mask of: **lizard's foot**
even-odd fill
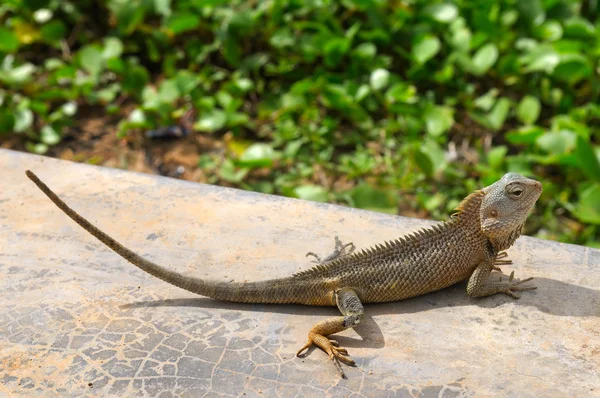
[[[335,236],[335,248],[333,252],[329,255],[322,259],[316,254],[313,252],[308,252],[305,256],[311,256],[315,257],[315,261],[312,262],[318,264],[323,264],[348,255],[352,253],[355,249],[355,245],[351,242],[347,244],[343,244],[337,236]]]
[[[494,262],[492,269],[497,271],[502,272],[501,268],[497,265],[505,265],[512,264],[512,260],[508,259],[505,259],[509,256],[508,255],[506,251],[505,251],[498,253]]]
[[[350,358],[346,349],[339,346],[338,341],[329,339],[325,336],[314,333],[309,333],[308,341],[296,354],[296,356],[300,356],[302,352],[309,348],[314,344],[320,348],[328,354],[329,359],[333,361],[340,374],[340,377],[345,378],[345,375],[338,361],[340,361],[350,366],[354,366],[356,365],[355,361]]]
[[[523,286],[522,284],[533,280],[533,276],[522,280],[514,280],[514,270],[509,276],[506,288],[503,292],[508,295],[516,299],[521,298],[517,291],[523,291],[534,290],[538,288],[535,286]]]

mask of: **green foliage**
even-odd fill
[[[528,232],[544,237],[592,245],[600,241],[600,86],[596,70],[600,53],[600,26],[596,3],[569,0],[531,1],[500,0],[493,2],[404,0],[398,2],[269,0],[260,2],[209,0],[105,0],[101,1],[11,0],[0,5],[0,134],[22,136],[29,151],[44,153],[80,122],[82,108],[99,107],[120,115],[119,137],[132,137],[131,132],[179,123],[181,117],[192,109],[197,116],[191,123],[194,133],[226,138],[226,154],[203,154],[200,164],[212,182],[225,182],[243,188],[319,201],[336,201],[364,208],[409,214],[425,208],[433,217],[442,218],[467,192],[512,170],[541,178],[546,188]]]

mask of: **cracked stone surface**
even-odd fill
[[[501,295],[480,299],[468,299],[464,284],[403,302],[367,305],[365,321],[356,329],[341,333],[338,339],[358,363],[356,368],[345,368],[348,379],[340,380],[334,367],[319,350],[311,350],[306,358],[294,357],[312,324],[338,312],[333,308],[225,303],[194,295],[145,274],[102,245],[59,211],[24,175],[24,169],[32,169],[72,207],[121,242],[150,259],[187,274],[226,280],[256,280],[284,276],[312,266],[305,252],[331,253],[334,235],[361,248],[427,226],[430,222],[235,190],[67,162],[0,149],[0,396],[202,396],[464,397],[497,396],[600,396],[600,250],[523,237],[508,252],[514,264],[502,267],[507,274],[515,268],[517,277],[534,276],[538,291],[524,292],[520,301]]]

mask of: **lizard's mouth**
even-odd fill
[[[532,207],[542,194],[543,190],[542,184],[536,181],[534,185],[535,189],[531,190],[526,199],[521,206],[518,206],[522,209],[528,209]]]

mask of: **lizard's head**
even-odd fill
[[[497,182],[483,189],[485,195],[480,206],[480,218],[482,230],[496,250],[500,251],[509,248],[519,236],[528,214],[541,194],[542,190],[542,184],[535,180],[527,178],[515,173],[507,173]]]

